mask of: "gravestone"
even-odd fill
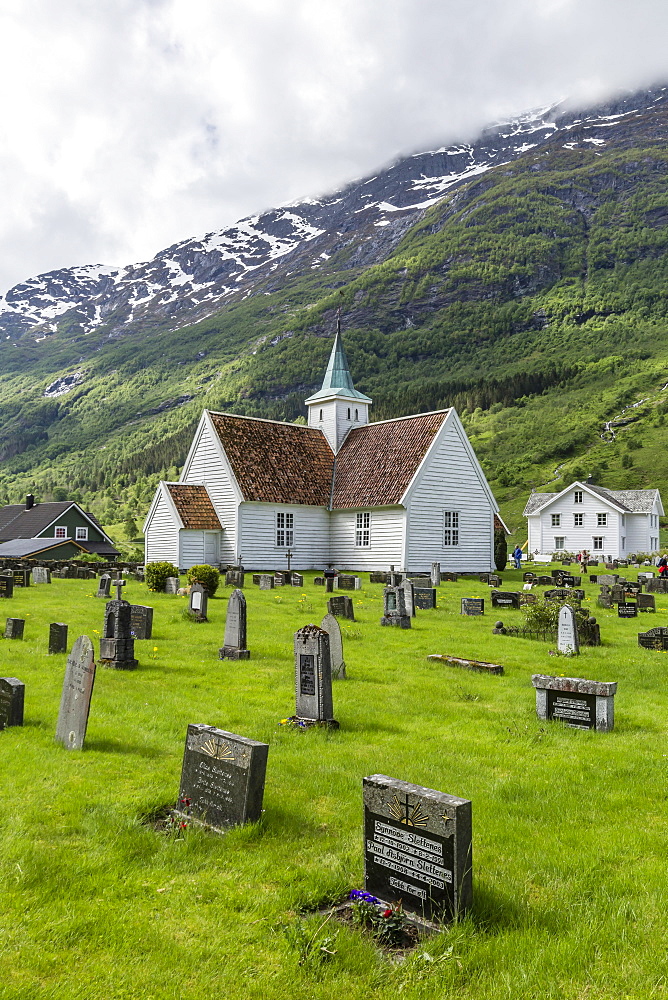
[[[0,576],[0,598],[10,598],[13,596],[14,582],[13,576]]]
[[[570,654],[575,655],[579,654],[579,641],[577,624],[575,614],[573,608],[568,605],[564,605],[559,611],[557,635],[557,648],[560,653]]]
[[[532,593],[526,592],[528,593],[520,593],[519,598],[520,608],[531,604],[535,604],[537,600],[537,595]]]
[[[319,586],[324,586],[325,582],[325,581],[324,577],[315,576],[313,581],[314,585]]]
[[[49,637],[48,654],[53,654],[67,653],[68,630],[68,625],[63,623],[51,623],[49,627]]]
[[[0,730],[13,726],[23,726],[24,714],[24,706],[25,684],[16,678],[0,678]]]
[[[637,604],[639,612],[655,612],[655,598],[653,594],[641,594],[643,593],[637,595]]]
[[[437,592],[435,588],[419,587],[414,587],[413,592],[415,607],[420,609],[427,610],[436,608],[437,596]]]
[[[523,581],[526,583],[532,583],[536,581],[537,577],[533,572],[525,572],[523,575]]]
[[[599,585],[604,584],[612,586],[617,582],[618,578],[618,574],[599,574],[596,579],[596,581]]]
[[[178,577],[168,577],[165,582],[164,592],[168,594],[176,595],[179,589],[180,582]]]
[[[551,587],[554,582],[553,577],[544,575],[540,575],[537,579],[537,584],[541,586],[546,586]]]
[[[291,577],[291,586],[296,587],[303,588],[304,584],[304,576],[294,571],[293,570]]]
[[[37,566],[32,569],[32,584],[51,584],[51,574],[48,568],[40,566]]]
[[[603,608],[610,609],[612,606],[612,601],[611,597],[610,588],[608,587],[604,590],[602,586],[601,592],[598,596],[597,601],[598,606]]]
[[[414,597],[414,588],[413,584],[409,579],[405,578],[400,585],[403,589],[404,593],[404,598],[406,610],[406,614],[412,617],[416,616]]]
[[[477,616],[484,615],[484,598],[462,598],[460,614],[470,616]]]
[[[347,596],[342,595],[329,598],[327,602],[328,613],[335,616],[345,618],[355,622],[353,602],[351,598]]]
[[[606,732],[612,730],[614,723],[614,698],[617,688],[617,682],[598,682],[580,678],[557,677],[546,675],[532,675],[532,683],[536,691],[536,711],[539,718],[550,720],[562,720],[568,727],[582,729],[595,729]]]
[[[191,584],[189,599],[189,611],[194,617],[196,621],[201,622],[208,621],[207,615],[208,605],[208,593],[205,587],[200,583],[196,581]]]
[[[261,817],[269,745],[202,724],[188,724],[179,791],[179,801],[174,811],[176,815],[205,826],[215,832],[222,833],[231,827],[258,821]]]
[[[130,626],[131,637],[136,640],[147,640],[152,638],[152,631],[154,608],[149,606],[131,605],[131,628]]]
[[[17,618],[6,618],[6,628],[5,626],[4,638],[9,639],[23,639],[25,620]]]
[[[260,590],[267,590],[274,589],[275,585],[275,578],[268,574],[261,574],[259,580],[259,586]]]
[[[441,572],[441,582],[458,582],[458,574],[451,572]]]
[[[254,585],[258,585],[259,587],[261,576],[260,574],[252,574],[252,581]]]
[[[441,579],[441,575],[440,562],[433,562],[431,566],[431,587],[436,588],[440,585]]]
[[[373,572],[369,574],[369,580],[371,584],[387,584],[389,574],[384,572]]]
[[[286,573],[278,571],[274,573],[274,587],[284,586],[286,583]]]
[[[121,589],[125,581],[115,581],[114,585],[117,589],[118,597],[106,603],[102,637],[100,641],[100,663],[109,668],[124,670],[132,670],[138,666],[138,662],[134,657],[134,640],[131,633],[131,606],[128,601],[120,599]]]
[[[624,601],[625,593],[624,586],[620,584],[614,584],[611,588],[611,602],[615,604],[619,603]]]
[[[107,574],[103,574],[99,579],[97,597],[107,600],[110,598],[111,576]]]
[[[502,586],[503,581],[502,581],[501,577],[495,574],[489,574],[487,578],[487,582],[490,587],[498,588]]]
[[[381,626],[388,626],[399,627],[405,629],[411,628],[411,618],[407,613],[405,602],[405,592],[401,585],[394,586],[389,584],[383,591],[384,611],[383,616],[380,621]]]
[[[618,618],[633,618],[638,616],[638,606],[636,602],[619,602],[617,606],[617,612]]]
[[[343,645],[341,629],[335,615],[327,614],[322,618],[321,627],[329,634],[330,654],[330,662],[332,679],[346,679],[346,668],[343,653]]]
[[[470,801],[376,773],[363,779],[365,858],[365,889],[386,904],[400,903],[405,911],[418,914],[426,919],[442,921],[462,916],[472,904],[472,834]]]
[[[638,645],[643,648],[660,651],[668,651],[668,627],[656,627],[638,635]]]
[[[219,650],[219,659],[248,660],[251,654],[247,648],[247,609],[245,596],[242,590],[235,589],[228,600],[225,625],[224,644]]]
[[[295,718],[309,725],[316,724],[338,729],[338,723],[333,717],[332,683],[329,635],[325,630],[309,623],[294,634],[296,706]]]
[[[15,585],[25,587],[30,586],[31,580],[31,575],[30,570],[16,569],[12,571]]]
[[[337,578],[334,576],[324,576],[325,589],[326,593],[333,593],[336,585]]]
[[[547,591],[543,595],[545,600],[556,602],[567,600],[579,604],[582,598],[581,597],[582,591],[565,589],[566,588],[555,588]]]
[[[510,592],[492,591],[491,596],[491,601],[492,607],[505,607],[519,609],[521,605],[521,594],[516,592]]]
[[[358,579],[356,576],[347,574],[338,574],[338,588],[344,590],[352,590],[359,589],[356,584]]]
[[[624,589],[626,594],[631,594],[635,596],[642,592],[642,583],[629,581],[624,584]]]
[[[92,643],[88,636],[79,636],[75,642],[67,661],[56,731],[56,741],[68,749],[82,749],[84,744],[96,669]]]
[[[645,587],[646,592],[651,593],[668,593],[668,578],[659,577],[646,580]]]
[[[239,570],[227,570],[225,577],[225,582],[226,586],[231,586],[235,588],[243,588],[245,575],[243,571]]]
[[[637,578],[639,583],[645,583],[649,580],[654,578],[654,572],[643,572],[638,574]]]

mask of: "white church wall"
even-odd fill
[[[407,532],[405,561],[407,570],[413,572],[429,570],[433,561],[440,561],[442,571],[474,571],[487,572],[494,569],[493,553],[494,511],[489,494],[476,467],[463,429],[457,420],[451,419],[445,424],[407,496]],[[446,545],[445,512],[457,514],[457,529],[450,518],[450,530],[458,531],[457,544]]]
[[[357,510],[336,510],[331,512],[331,562],[339,569],[357,571],[386,571],[390,565],[395,565],[398,572],[402,568],[404,544],[406,510],[402,507],[392,508],[359,508],[360,513],[367,511],[370,515],[370,526],[369,547],[356,545],[357,519]]]
[[[335,452],[339,449],[345,437],[351,428],[362,426],[368,423],[368,403],[342,398],[337,398],[328,401],[318,402],[309,405],[309,426],[316,427],[323,431],[330,445]],[[322,420],[319,418],[322,412]]]
[[[185,570],[193,566],[205,563],[204,542],[204,532],[201,530],[182,530],[180,533],[179,544],[180,552],[178,564],[180,568]]]
[[[164,494],[163,488],[159,486],[157,501],[145,532],[145,556],[146,562],[153,562],[168,561],[178,566],[179,560],[179,527],[175,521],[172,508]]]
[[[237,509],[238,505],[237,492],[221,454],[222,450],[214,431],[205,419],[200,424],[194,444],[179,481],[186,484],[205,485],[224,530],[222,534],[219,553],[221,563],[236,564],[237,558]]]
[[[330,528],[328,511],[323,507],[245,502],[239,506],[239,534],[238,547],[241,560],[246,570],[287,570],[286,546],[277,546],[277,512],[291,513],[293,517],[293,535],[291,568],[299,570],[322,569],[330,562]]]

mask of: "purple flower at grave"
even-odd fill
[[[369,903],[378,903],[378,898],[364,891],[355,889],[350,891],[349,896],[351,900],[359,901],[362,900]]]

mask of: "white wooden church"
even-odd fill
[[[454,408],[379,422],[368,422],[371,399],[354,388],[339,330],[337,332],[321,390],[307,399],[308,426],[204,410],[178,483],[161,481],[144,524],[147,562],[167,560],[184,569],[196,564],[244,565],[247,570],[285,569],[290,551],[292,569],[321,569],[330,564],[341,570],[386,570],[425,571],[437,560],[443,570],[487,572],[494,569],[494,521],[499,508]]]

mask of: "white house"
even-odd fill
[[[393,564],[400,570],[427,570],[433,561],[440,561],[443,570],[487,572],[494,569],[494,520],[498,507],[454,408],[374,423],[367,421],[371,400],[354,388],[338,330],[321,390],[308,399],[308,426],[204,410],[178,483],[160,483],[144,525],[147,562],[168,560],[183,568],[199,563],[243,564],[248,570],[286,568],[288,551],[295,569],[322,568],[329,564],[353,570],[382,570]]]
[[[559,493],[543,493],[533,492],[530,496],[524,512],[528,522],[528,551],[533,554],[548,555],[561,550],[576,552],[586,549],[591,555],[608,556],[612,559],[624,558],[630,553],[653,553],[659,550],[659,518],[664,512],[658,489],[613,491],[601,488],[589,482],[575,482]]]

